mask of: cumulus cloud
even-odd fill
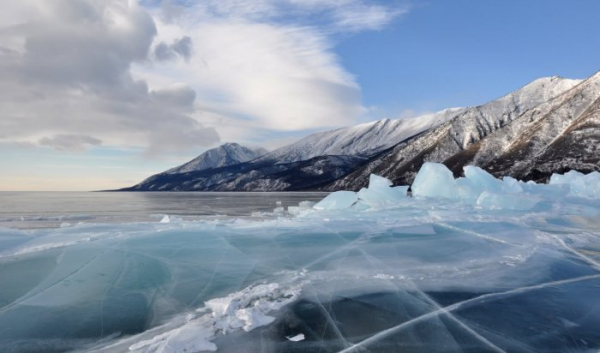
[[[162,61],[174,59],[180,57],[187,61],[190,59],[192,51],[192,42],[190,36],[184,36],[181,38],[176,40],[169,44],[163,41],[157,44],[154,49],[154,54],[157,60]]]
[[[192,116],[195,93],[189,85],[179,84],[149,89],[144,78],[133,78],[129,69],[133,63],[147,61],[156,35],[156,26],[149,13],[133,1],[109,0],[55,0],[46,2],[26,1],[15,13],[21,20],[0,29],[0,78],[0,129],[4,135],[4,141],[34,142],[61,150],[76,151],[103,141],[105,145],[141,147],[149,151],[177,151],[198,146],[209,146],[220,140],[214,128],[207,128]],[[184,38],[170,49],[183,57],[190,55],[189,41]]]
[[[151,91],[150,94],[152,99],[165,105],[183,109],[187,108],[193,110],[196,97],[196,92],[184,83],[176,83],[167,87],[166,87]]]
[[[180,6],[180,2],[164,0],[160,11],[155,12],[160,40],[156,47],[157,55],[171,61],[168,69],[163,65],[137,66],[136,71],[141,77],[154,76],[160,82],[161,71],[182,79],[186,77],[197,93],[198,101],[206,111],[226,117],[223,121],[233,121],[236,127],[247,126],[249,133],[259,128],[275,131],[313,130],[353,124],[366,110],[361,104],[360,89],[353,76],[344,69],[334,50],[336,34],[380,29],[408,10],[400,6],[389,6],[361,0],[253,0],[206,0]],[[171,62],[176,56],[168,43],[174,43],[184,35],[190,38],[194,51],[189,63]],[[219,131],[230,131],[229,127],[221,126]]]

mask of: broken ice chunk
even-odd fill
[[[522,183],[517,180],[517,179],[511,177],[505,176],[504,178],[503,176],[502,190],[507,193],[519,193],[523,192],[523,189],[520,184]]]
[[[549,184],[574,184],[580,181],[581,181],[584,176],[584,174],[580,172],[573,170],[563,174],[552,174]]]
[[[484,191],[495,193],[500,193],[505,192],[503,182],[497,179],[486,171],[476,166],[466,166],[463,168],[465,177],[456,180],[458,187],[458,193],[460,198],[471,203],[475,202]]]
[[[520,210],[531,210],[541,199],[532,195],[522,194],[506,194],[492,193],[484,190],[476,201],[476,205],[482,208],[491,210],[495,209]]]
[[[346,209],[350,207],[358,201],[358,198],[355,192],[349,191],[339,191],[332,193],[312,207],[315,209],[320,210],[325,210]]]
[[[315,202],[309,201],[301,201],[298,206],[301,208],[312,208],[315,204]]]
[[[298,297],[300,289],[296,288],[282,288],[276,283],[262,284],[248,287],[239,292],[233,293],[225,297],[212,299],[205,302],[205,306],[212,311],[212,317],[214,322],[213,327],[217,330],[224,333],[242,328],[245,331],[250,331],[257,327],[267,325],[274,321],[274,317],[267,315],[271,311],[275,311],[292,302]]]
[[[549,185],[569,185],[570,189],[569,196],[583,197],[588,198],[600,198],[600,173],[596,172],[593,172],[586,175],[577,171],[572,170],[562,175],[558,174],[553,174],[550,179]]]
[[[537,184],[531,180],[526,183],[522,183],[521,186],[526,194],[527,193],[538,196],[544,199],[549,200],[561,199],[569,194],[570,190],[569,184],[555,185],[541,184]]]
[[[436,197],[455,198],[458,196],[456,191],[457,185],[452,173],[444,164],[426,162],[421,168],[416,176],[411,188],[414,196],[431,197]]]
[[[368,188],[364,188],[359,191],[357,195],[362,205],[372,209],[378,209],[397,206],[399,202],[407,197],[408,186],[402,186],[392,187],[392,182],[388,179],[371,173]]]
[[[370,174],[369,181],[368,189],[372,191],[380,190],[381,191],[385,191],[389,189],[393,184],[389,179],[374,174]]]
[[[288,206],[288,213],[292,214],[293,215],[299,215],[311,212],[312,209],[315,204],[314,202],[308,201],[302,201],[297,205],[299,206]]]
[[[587,195],[583,197],[591,198],[600,199],[600,173],[596,171],[584,176],[584,187],[586,191],[579,191],[578,193],[581,195]]]
[[[478,167],[474,166],[466,166],[462,169],[464,169],[465,178],[469,181],[471,185],[479,190],[484,191],[484,190],[497,192],[501,191],[502,187],[502,182],[494,177],[490,174],[484,170]]]
[[[394,187],[392,182],[388,179],[374,174],[370,174],[369,183],[368,188],[369,192],[377,193],[379,196],[384,197],[390,199],[396,199],[396,200],[404,198],[407,196],[408,186],[398,186]]]

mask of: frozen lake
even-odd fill
[[[112,223],[160,220],[165,214],[176,215],[185,220],[191,220],[215,216],[246,217],[263,212],[272,212],[280,201],[283,207],[295,205],[304,200],[318,201],[325,197],[328,193],[308,192],[257,193],[245,192],[230,193],[224,192],[0,192],[0,227],[23,228],[47,228],[57,227],[64,223],[92,222]]]
[[[407,197],[404,188],[389,188],[384,181],[360,193],[339,193],[314,206],[325,194],[144,193],[0,194],[0,352],[199,352],[208,351],[229,352],[599,352],[600,342],[600,200],[571,195],[569,187],[555,186],[540,187],[504,181],[476,187],[477,176],[462,182],[461,196],[437,197],[439,178],[423,179],[413,187],[416,197]]]

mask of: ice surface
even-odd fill
[[[156,336],[148,340],[143,340],[130,346],[128,350],[133,351],[158,352],[193,352],[216,351],[218,347],[212,341],[214,338],[214,330],[212,330],[209,322],[196,321],[190,322],[182,326],[173,330]]]
[[[117,224],[76,224],[61,228],[21,230],[0,227],[0,352],[44,351],[143,352],[466,352],[596,352],[600,350],[600,304],[600,199],[592,197],[595,178],[572,173],[552,177],[550,185],[527,184],[507,177],[497,181],[479,168],[467,167],[463,178],[455,179],[444,166],[430,164],[418,173],[420,181],[413,188],[414,197],[406,196],[406,187],[392,187],[389,180],[372,175],[368,188],[355,192],[334,193],[314,206],[310,201],[258,219],[210,219],[194,221],[161,221]]]
[[[197,310],[201,315],[187,314],[185,321],[182,325],[173,329],[159,334],[150,339],[140,341],[129,346],[128,351],[161,352],[188,352],[211,351],[217,350],[217,346],[212,342],[218,333],[225,334],[241,328],[246,332],[271,323],[276,319],[267,313],[278,310],[296,299],[299,293],[298,289],[288,288],[282,290],[277,283],[253,285],[239,292],[232,293],[225,297],[212,299],[205,302],[205,306]],[[211,314],[202,315],[207,312]],[[297,337],[293,338],[298,341]]]
[[[302,201],[297,205],[299,206],[288,206],[288,212],[292,215],[300,215],[309,212],[314,208],[312,207],[316,204],[315,202],[307,201]]]

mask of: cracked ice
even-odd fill
[[[215,351],[222,352],[505,352],[556,351],[591,352],[600,350],[600,240],[600,179],[597,173],[554,175],[548,185],[525,183],[509,178],[498,180],[477,167],[466,167],[464,178],[455,179],[443,165],[428,163],[420,170],[408,196],[406,186],[393,186],[387,179],[372,175],[369,186],[358,192],[334,192],[317,204],[305,201],[283,213],[281,205],[269,218],[182,221],[174,215],[165,221],[109,224],[81,223],[60,228],[33,230],[0,229],[0,351],[189,352]]]

